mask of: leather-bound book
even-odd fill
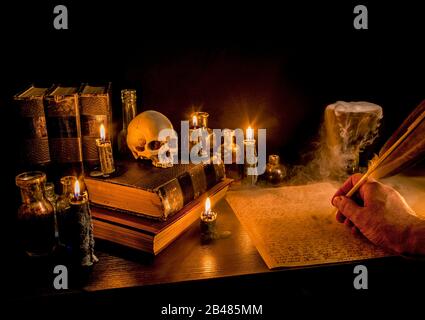
[[[224,179],[215,185],[205,193],[189,203],[182,209],[165,221],[150,219],[140,215],[91,206],[91,210],[95,238],[105,240],[135,249],[151,253],[155,255],[159,253],[176,239],[193,224],[199,220],[204,207],[206,196],[210,197],[212,206],[224,197],[232,179]]]
[[[224,179],[225,175],[223,164],[176,164],[170,168],[157,168],[143,161],[125,160],[117,163],[117,177],[103,178],[85,177],[85,183],[88,190],[90,200],[93,204],[114,210],[123,211],[156,219],[165,220],[202,195]]]
[[[80,116],[78,100],[78,94],[80,87],[74,87],[55,85],[44,98],[45,111],[49,141],[50,156],[57,172],[56,180],[62,175],[83,175],[82,158],[81,130],[80,123]]]
[[[85,164],[90,169],[99,164],[99,157],[96,145],[96,141],[99,137],[101,123],[106,127],[106,139],[111,140],[112,124],[112,112],[110,96],[111,85],[109,84],[103,85],[95,85],[85,84],[81,86],[79,99],[82,141],[83,160]]]
[[[38,87],[32,85],[22,92],[14,96],[15,105],[17,106],[18,119],[20,129],[19,134],[22,139],[22,145],[20,149],[21,153],[20,158],[24,164],[30,167],[39,165],[41,166],[46,165],[50,162],[50,158],[48,136],[46,124],[46,119],[44,110],[43,97],[50,88]]]

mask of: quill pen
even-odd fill
[[[345,196],[350,198],[369,177],[379,178],[400,172],[401,170],[420,158],[425,154],[425,101],[423,101],[406,119],[391,137],[383,147],[380,152],[375,158],[371,160],[367,171]]]

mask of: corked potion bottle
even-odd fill
[[[122,129],[118,135],[118,150],[121,156],[129,156],[130,152],[127,146],[126,138],[127,136],[127,132],[128,126],[131,121],[137,114],[137,108],[136,101],[137,97],[136,94],[136,90],[132,89],[123,89],[121,91],[122,111],[122,115],[123,125]]]
[[[20,174],[16,177],[16,184],[21,190],[22,203],[18,210],[17,220],[18,230],[18,234],[22,247],[29,256],[45,256],[51,253],[55,245],[55,223],[54,208],[45,195],[45,190],[46,174],[40,171],[33,171]]]

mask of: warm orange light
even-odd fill
[[[74,194],[75,198],[79,198],[80,196],[80,185],[78,179],[77,179],[74,186]]]
[[[254,140],[254,130],[249,126],[246,131],[246,139],[249,140]]]
[[[205,202],[205,213],[206,215],[210,215],[211,213],[211,202],[209,197],[208,196]]]
[[[192,124],[195,128],[198,124],[197,117],[195,114],[192,118]]]
[[[103,124],[101,124],[100,129],[100,138],[103,142],[104,141],[106,136],[105,133],[105,128]]]

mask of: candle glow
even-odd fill
[[[205,202],[205,211],[204,211],[206,216],[210,216],[211,214],[211,202],[209,197],[208,196]]]
[[[249,126],[246,131],[246,136],[247,140],[254,140],[254,130]]]
[[[106,138],[105,132],[105,128],[103,124],[101,124],[100,129],[100,139],[103,141],[105,141],[105,136]]]
[[[192,123],[195,128],[198,124],[197,117],[196,115],[193,115],[192,119]]]
[[[74,186],[74,195],[76,199],[77,197],[77,200],[80,196],[80,185],[78,179],[77,179]]]

